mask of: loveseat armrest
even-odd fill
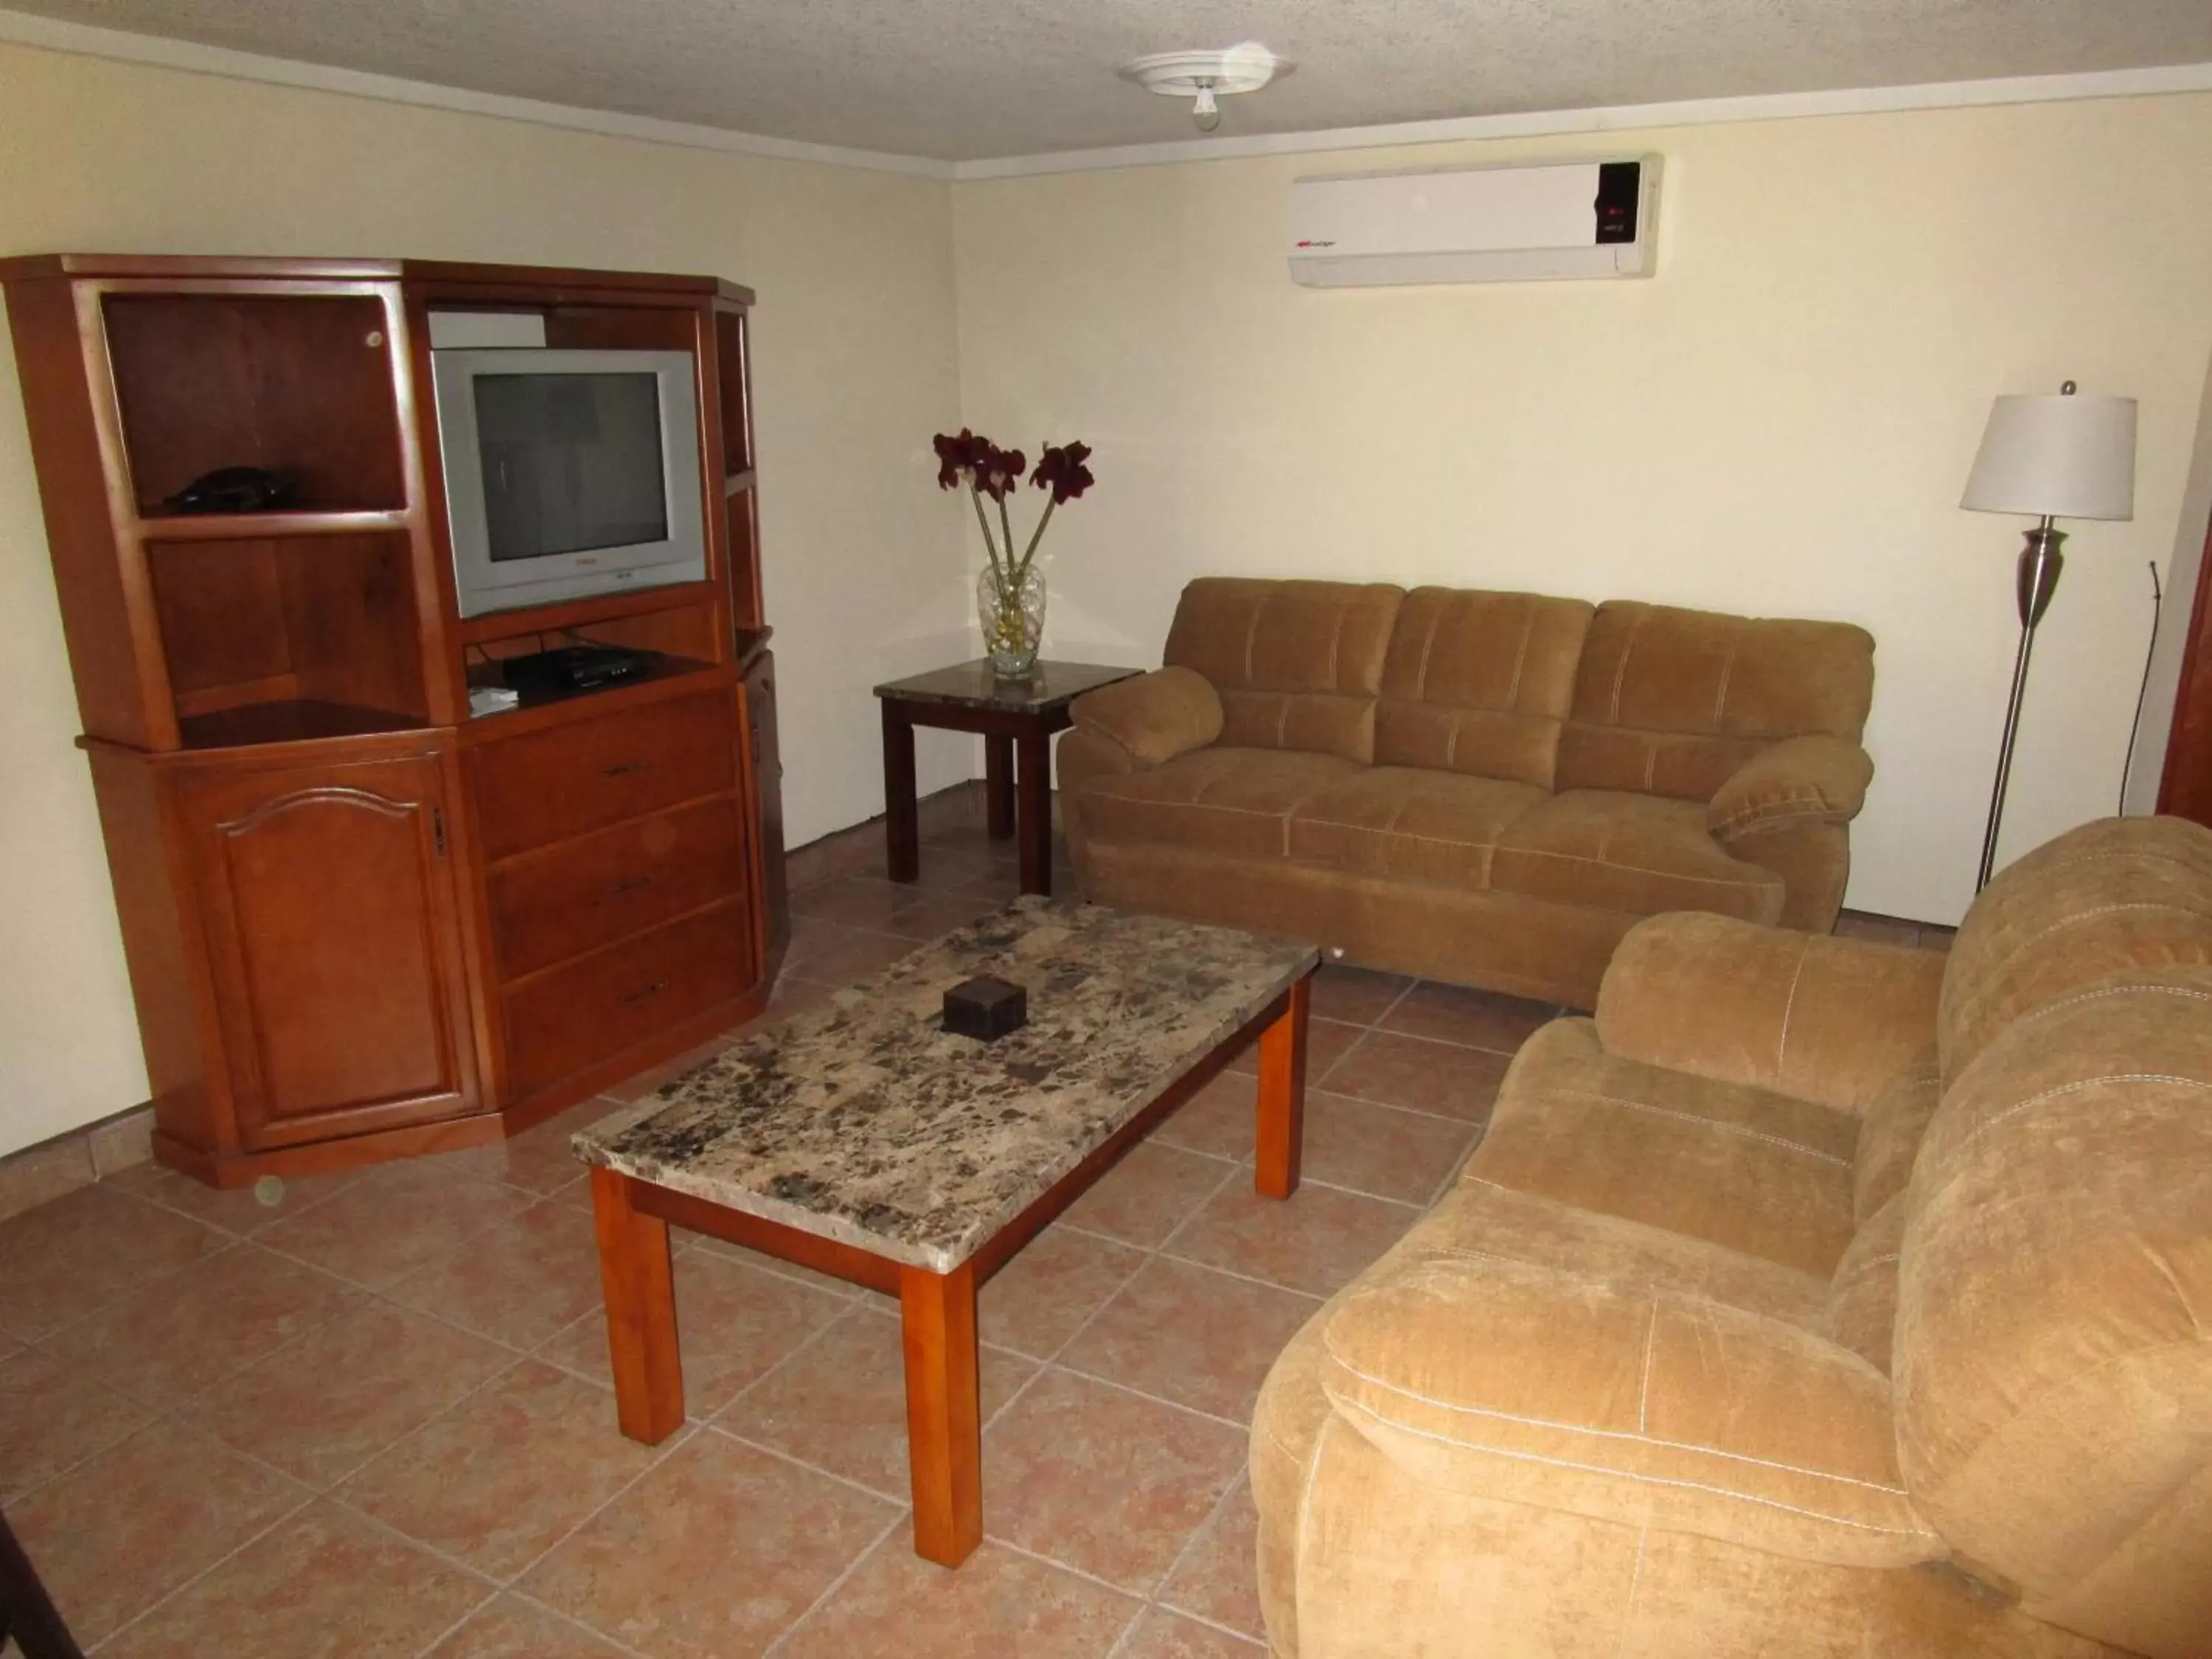
[[[1801,1560],[1864,1568],[1900,1567],[1943,1556],[1944,1546],[1917,1511],[1898,1471],[1891,1382],[1860,1357],[1801,1327],[1712,1301],[1593,1273],[1499,1257],[1468,1256],[1387,1263],[1347,1292],[1322,1329],[1322,1384],[1334,1413],[1409,1477],[1440,1490],[1715,1540]]]
[[[1946,957],[1936,952],[1764,927],[1711,914],[1682,912],[1649,918],[1631,928],[1615,951],[1601,983],[1596,1011],[1598,1035],[1606,1050],[1620,1057],[1728,1083],[1751,1085],[1856,1115],[1935,1038],[1936,1001]]]
[[[1860,811],[1875,770],[1871,758],[1862,746],[1835,736],[1815,734],[1783,739],[1765,748],[1736,769],[1717,790],[1707,809],[1707,829],[1723,847],[1809,823],[1845,824]]]
[[[1077,698],[1069,709],[1076,730],[1114,743],[1140,765],[1157,765],[1215,742],[1223,729],[1224,712],[1219,696],[1210,682],[1192,669],[1171,666],[1102,687]]]

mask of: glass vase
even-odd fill
[[[986,654],[996,676],[1006,679],[1026,679],[1033,673],[1039,650],[1046,609],[1046,588],[1042,574],[1033,564],[1017,583],[1009,582],[999,567],[987,565],[979,575],[976,590],[977,607]]]

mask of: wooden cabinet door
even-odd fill
[[[757,911],[762,919],[764,974],[772,978],[788,941],[790,930],[781,787],[781,769],[778,737],[773,653],[763,652],[745,674],[741,688],[746,763],[759,813],[756,845]]]
[[[412,1124],[474,1111],[476,1091],[442,765],[439,756],[422,755],[275,769],[191,771],[179,780],[179,802],[223,1042],[232,1105],[242,1147],[258,1151]]]

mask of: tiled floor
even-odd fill
[[[82,1642],[102,1656],[435,1656],[435,1659],[991,1655],[1202,1659],[1259,1652],[1245,1437],[1255,1392],[1275,1352],[1316,1305],[1399,1237],[1453,1176],[1479,1135],[1510,1051],[1550,1009],[1356,970],[1325,970],[1315,999],[1304,1188],[1285,1206],[1251,1194],[1249,1060],[1206,1088],[994,1279],[983,1294],[986,1545],[956,1573],[915,1559],[908,1533],[898,1325],[890,1303],[710,1240],[680,1235],[677,1276],[690,1424],[654,1449],[618,1435],[609,1389],[588,1209],[566,1133],[610,1107],[596,1100],[502,1146],[252,1193],[216,1193],[146,1165],[0,1224],[0,1500]],[[794,896],[795,939],[779,1000],[791,1006],[1012,895],[1012,854],[969,830],[930,837],[917,887],[830,870]]]

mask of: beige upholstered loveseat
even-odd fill
[[[1251,1437],[1262,1599],[1279,1659],[1939,1659],[2212,1652],[2212,831],[2170,818],[2086,825],[2001,872],[1942,957],[1689,915],[1647,921],[1624,941],[1590,1019],[1557,1020],[1522,1048],[1463,1182],[1399,1245],[1320,1311],[1280,1358],[1262,1392]]]
[[[1514,593],[1202,578],[1184,589],[1159,671],[1080,698],[1058,754],[1061,809],[1079,879],[1097,901],[1314,939],[1363,963],[1589,1006],[1612,950],[1636,920],[1662,911],[1694,908],[1826,933],[1832,926],[1848,868],[1848,822],[1859,811],[1873,766],[1858,743],[1871,695],[1873,640],[1859,628]]]

